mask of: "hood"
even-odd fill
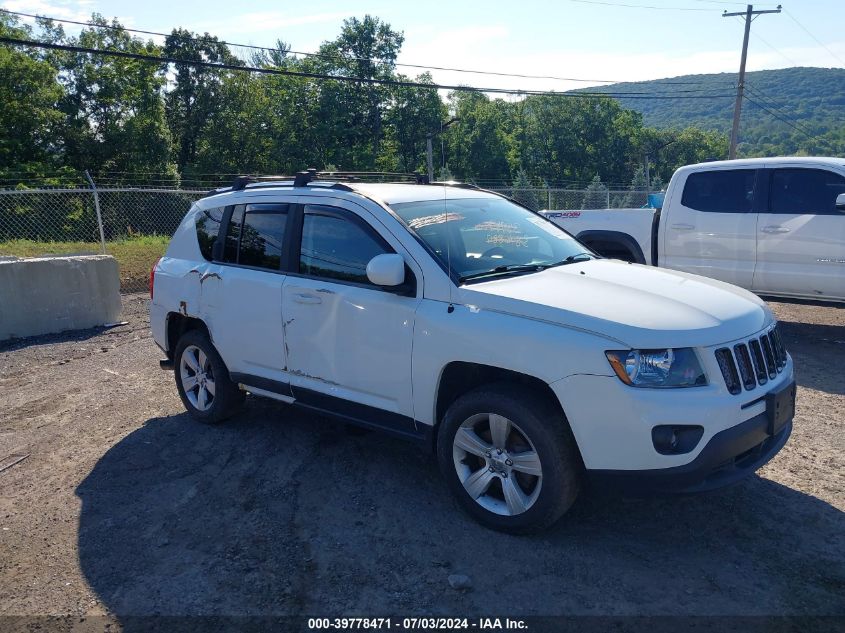
[[[463,303],[483,309],[493,310],[589,331],[615,340],[633,348],[654,348],[712,346],[748,336],[766,327],[774,318],[764,302],[750,292],[726,283],[686,273],[604,259],[599,259],[552,268],[541,272],[467,285],[461,288]]]

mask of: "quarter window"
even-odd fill
[[[375,231],[349,212],[340,209],[314,206],[309,205],[305,207],[299,268],[300,273],[317,277],[371,285],[366,274],[366,266],[372,258],[380,254],[393,252],[389,246]]]
[[[199,247],[202,255],[206,260],[211,261],[213,258],[212,253],[213,249],[213,245],[217,238],[222,218],[223,212],[223,208],[213,208],[201,211],[198,215],[195,223]]]
[[[682,199],[682,204],[687,207],[698,211],[726,213],[747,213],[752,211],[756,170],[715,170],[694,173],[689,175],[685,184]]]
[[[836,207],[836,199],[839,194],[845,193],[845,177],[825,170],[796,168],[794,169],[777,169],[773,171],[771,185],[771,213],[778,214],[838,214]]]

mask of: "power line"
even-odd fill
[[[792,123],[792,127],[809,138],[816,138],[816,135],[803,126],[793,115],[791,115],[782,108],[758,92],[747,86],[748,91],[757,99],[761,101],[764,106],[780,114],[783,118],[788,120]]]
[[[623,83],[623,80],[617,80],[565,77],[546,75],[538,75],[446,67],[394,62],[394,66],[430,70],[434,70],[494,76],[574,82],[601,83]],[[356,61],[385,65],[385,63],[369,58],[351,56],[347,57],[283,49],[223,41],[211,36],[207,37],[197,37],[189,36],[184,39],[199,42],[213,42],[231,47],[304,56],[343,62]],[[44,16],[0,8],[0,12],[18,16],[102,29],[156,36],[166,38],[171,35],[162,32],[105,24]],[[672,82],[678,85],[696,85],[698,82]]]
[[[401,80],[361,77],[257,67],[235,64],[190,60],[107,49],[100,49],[7,37],[0,37],[0,43],[88,54],[92,54],[147,61],[163,64],[171,64],[281,76],[298,77],[310,79],[412,88],[446,90],[479,93],[504,94],[523,96],[543,96],[573,98],[609,98],[624,97],[628,99],[652,100],[657,99],[706,99],[725,98],[731,96],[726,94],[710,95],[661,95],[649,93],[613,93],[563,92],[440,84]]]
[[[791,14],[788,10],[784,9],[784,11],[791,20],[793,21],[808,35],[828,52],[832,56],[845,66],[845,61],[835,53],[811,33],[808,29]]]
[[[808,130],[804,125],[799,123],[796,117],[792,116],[781,107],[774,103],[772,99],[754,89],[750,86],[746,86],[749,91],[757,98],[762,100],[766,106],[775,110],[790,121],[782,121],[789,124],[791,120],[791,126],[812,140],[818,141],[832,149],[833,145],[826,139]],[[755,103],[759,108],[761,104]]]
[[[830,149],[831,147],[827,141],[815,135],[813,135],[791,121],[787,118],[773,111],[764,105],[746,96],[745,98],[752,104],[759,108],[773,117],[779,120],[807,137],[809,140],[819,142],[822,144],[827,144]]]
[[[642,9],[663,10],[690,11],[696,11],[700,12],[705,11],[709,12],[710,9],[687,7],[672,7],[623,3],[602,1],[598,0],[569,0],[567,1],[583,4],[600,5],[605,6]]]

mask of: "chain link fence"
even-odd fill
[[[501,187],[493,187],[489,190],[498,192],[513,198],[522,204],[536,211],[541,210],[568,210],[591,209],[629,208],[639,208],[648,205],[648,193],[643,191],[595,189],[523,188]]]
[[[169,240],[193,202],[207,193],[207,189],[180,189],[121,187],[0,190],[0,256],[26,257],[104,252],[113,255],[119,263],[122,292],[139,292],[147,289],[149,271],[157,258],[163,255]],[[647,193],[638,191],[613,191],[602,189],[519,189],[500,187],[494,190],[514,198],[534,210],[566,210],[600,208],[637,208],[647,204]]]
[[[193,202],[206,194],[207,190],[182,189],[98,188],[75,188],[0,190],[0,256],[30,257],[52,255],[107,253],[115,257],[119,263],[121,292],[139,292],[147,289],[150,268],[166,249],[167,243]]]

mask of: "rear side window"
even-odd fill
[[[775,169],[772,174],[770,204],[772,214],[839,214],[836,208],[836,199],[839,194],[845,193],[845,177],[825,170],[797,168],[793,169]]]
[[[204,210],[198,214],[195,223],[198,241],[201,254],[206,260],[211,261],[213,245],[218,236],[220,226],[224,209],[222,207]]]
[[[248,204],[235,207],[229,223],[224,250],[224,261],[237,264],[274,270],[280,270],[289,204]]]
[[[747,213],[752,211],[756,170],[718,170],[693,173],[688,176],[684,188],[682,199],[682,204],[687,207],[699,211],[725,213]]]
[[[371,285],[366,274],[366,266],[373,257],[381,254],[394,252],[389,246],[371,227],[367,226],[348,211],[328,207],[306,206],[303,227],[299,272],[310,276]]]

